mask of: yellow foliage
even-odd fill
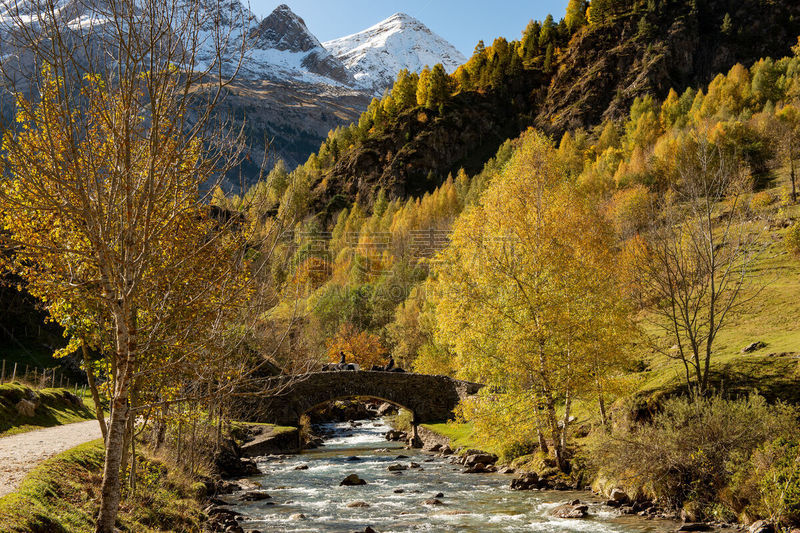
[[[345,354],[347,362],[360,364],[363,369],[368,369],[375,365],[385,365],[387,361],[387,349],[382,345],[378,336],[364,331],[360,331],[350,323],[345,323],[340,328],[336,335],[326,342],[328,358],[331,362],[339,362],[341,353]]]

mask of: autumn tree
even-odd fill
[[[368,370],[374,365],[385,365],[387,361],[387,350],[376,335],[360,330],[350,323],[344,323],[334,337],[326,341],[328,358],[332,362],[340,362],[340,354],[345,354],[346,362],[359,364],[363,369]]]
[[[573,33],[586,24],[586,4],[585,0],[570,0],[567,6],[565,21],[569,32]]]
[[[3,55],[24,54],[25,62],[4,62],[1,68],[6,87],[16,98],[16,123],[3,134],[3,181],[0,195],[5,244],[13,260],[7,265],[60,323],[98,319],[98,326],[111,329],[91,340],[84,328],[73,329],[102,351],[108,371],[111,413],[105,445],[105,460],[96,532],[113,533],[121,496],[121,472],[132,420],[141,401],[159,402],[159,391],[180,391],[179,376],[208,376],[207,383],[231,383],[229,373],[240,366],[218,352],[231,341],[229,324],[246,311],[250,291],[243,233],[237,230],[237,218],[208,207],[208,192],[237,160],[241,145],[239,134],[226,128],[213,112],[241,58],[245,38],[220,25],[220,9],[231,21],[246,14],[233,8],[160,0],[93,4],[94,15],[68,27],[58,6],[49,0],[36,0],[21,7],[10,7],[3,21]]]
[[[797,191],[795,162],[800,151],[800,111],[794,104],[789,104],[782,108],[776,115],[780,129],[780,151],[784,158],[790,169],[791,193],[792,203],[797,203]]]
[[[450,96],[450,78],[444,69],[443,65],[439,63],[434,66],[430,73],[426,98],[425,106],[431,109],[435,109],[446,103]]]
[[[608,226],[588,201],[581,198],[559,164],[553,144],[541,134],[527,133],[503,173],[491,182],[479,205],[466,211],[456,222],[451,245],[440,255],[434,297],[441,341],[453,351],[461,376],[490,384],[525,403],[528,422],[535,428],[542,451],[548,450],[544,435],[550,435],[550,444],[560,467],[564,468],[571,403],[577,395],[594,391],[604,402],[606,381],[618,368],[616,359],[609,359],[609,354],[617,354],[627,321],[615,276]],[[491,412],[493,405],[502,410],[502,403],[487,398],[484,403]],[[560,421],[556,412],[561,405],[566,413]]]
[[[708,394],[710,389],[710,371],[718,335],[754,295],[748,288],[756,254],[756,241],[747,224],[741,202],[751,187],[749,174],[732,155],[711,143],[703,133],[695,132],[677,153],[679,179],[656,212],[651,217],[652,223],[645,241],[641,242],[633,255],[640,289],[654,304],[655,317],[652,321],[664,335],[653,341],[653,347],[682,364],[688,389],[693,396],[698,397]]]

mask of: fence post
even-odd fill
[[[6,366],[6,362],[5,358],[2,362],[2,371],[0,374],[0,384],[2,384],[5,380],[5,372]]]
[[[12,378],[12,382],[16,380],[17,367],[17,363],[15,361],[14,365]]]
[[[63,374],[63,370],[60,374],[59,385],[60,388],[63,387],[63,381],[64,377]]]
[[[55,386],[55,382],[56,368],[52,369],[51,380],[51,388],[54,388]]]
[[[25,367],[25,372],[23,378],[23,379],[27,379],[28,375],[28,372],[29,366],[27,363]]]

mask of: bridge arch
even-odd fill
[[[255,411],[251,417],[256,421],[287,426],[297,426],[302,415],[317,406],[340,399],[359,397],[369,397],[388,402],[405,408],[412,412],[414,424],[438,422],[449,419],[452,415],[453,410],[462,399],[478,392],[483,385],[454,379],[448,377],[406,373],[364,371],[313,372],[300,376],[281,376],[269,379],[265,389],[269,392],[259,399]]]

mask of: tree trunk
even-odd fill
[[[84,364],[86,368],[87,379],[95,406],[95,412],[104,442],[107,441],[108,430],[100,399],[99,393],[92,368],[91,368],[88,350],[84,342],[82,342],[82,351]]]
[[[790,156],[790,166],[792,190],[792,202],[793,204],[797,203],[796,180],[795,167],[794,163],[793,152]]]
[[[566,450],[567,444],[567,437],[571,406],[571,395],[567,392],[565,400],[565,411],[563,421],[563,426],[561,430],[561,438],[560,445],[562,452]]]
[[[111,414],[108,435],[105,446],[105,458],[101,494],[100,508],[95,533],[114,533],[116,519],[121,498],[121,470],[129,413],[129,390],[135,361],[136,343],[135,313],[121,312],[115,318],[115,334],[117,345],[117,357],[111,362],[115,363],[115,375]]]
[[[543,426],[541,414],[541,411],[538,405],[538,398],[534,398],[534,403],[536,422],[536,429],[539,448],[542,453],[549,454],[549,448],[546,441],[544,437]]]
[[[126,386],[123,385],[115,396],[113,406],[106,445],[105,461],[101,491],[100,510],[95,531],[99,533],[115,533],[115,523],[121,497],[121,482],[120,478],[125,436],[129,411]]]

